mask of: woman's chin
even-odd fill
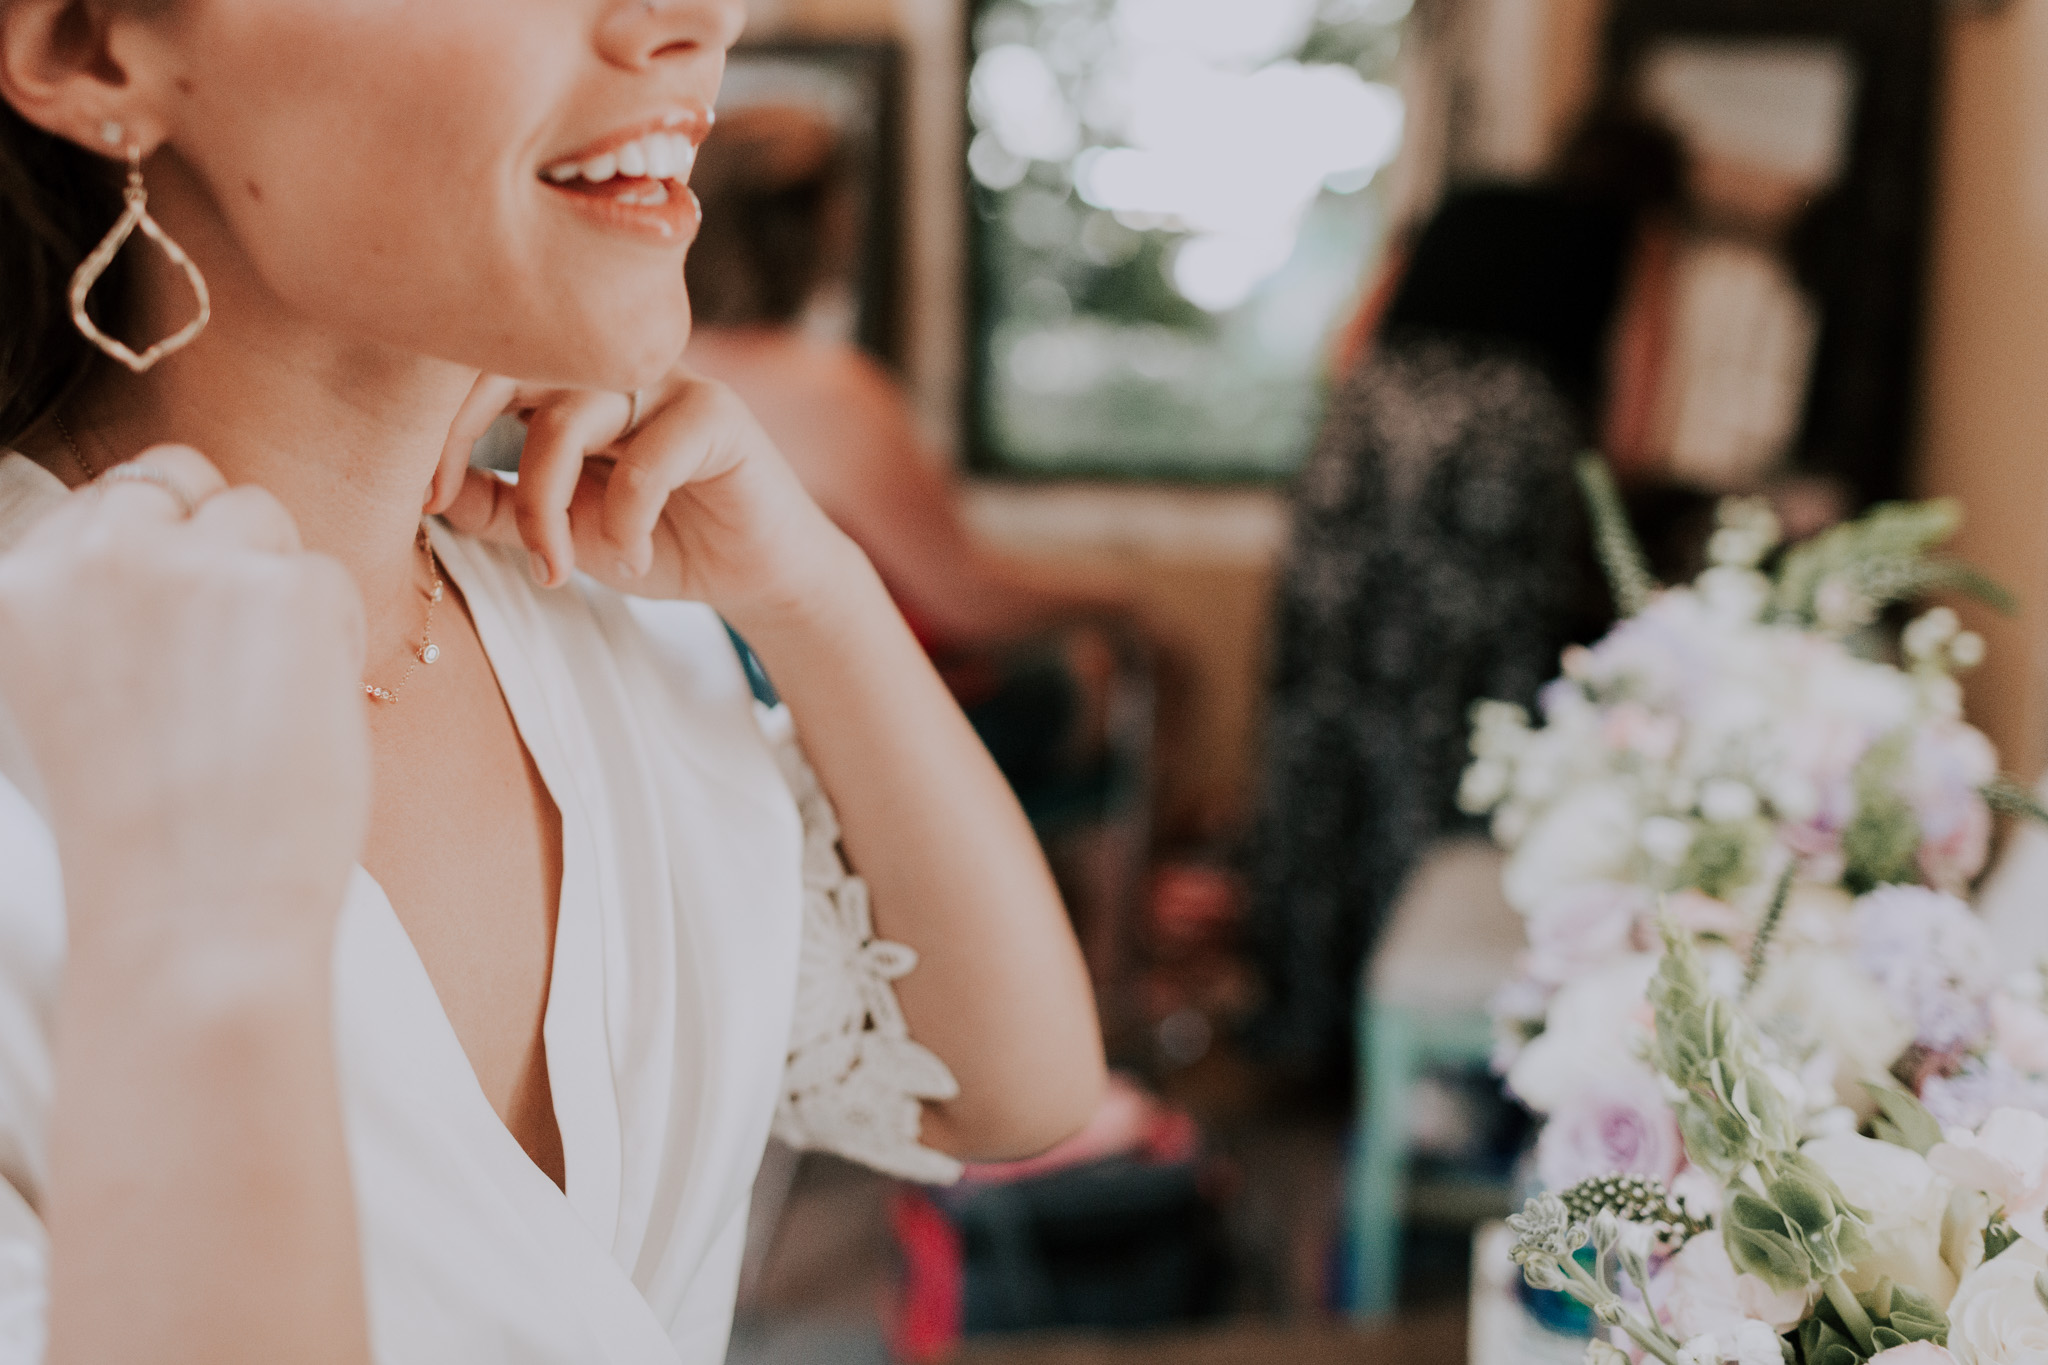
[[[520,346],[520,355],[506,357],[504,365],[483,365],[492,372],[520,377],[523,381],[555,387],[628,391],[653,387],[667,379],[677,367],[692,332],[686,307],[677,326],[671,319],[657,326],[576,331],[567,328],[537,345]]]

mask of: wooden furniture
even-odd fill
[[[1357,1319],[1374,1320],[1393,1312],[1400,1278],[1402,1229],[1414,1201],[1410,1187],[1412,1098],[1416,1084],[1431,1067],[1481,1067],[1491,1053],[1490,997],[1511,975],[1525,940],[1520,916],[1506,904],[1500,889],[1503,854],[1487,840],[1463,838],[1443,842],[1422,860],[1396,905],[1388,928],[1368,969],[1357,1028],[1360,1111],[1347,1179],[1346,1219],[1354,1266],[1349,1302]],[[1506,1206],[1508,1191],[1490,1187],[1432,1192],[1467,1210]]]
[[[1367,1330],[1336,1326],[1293,1328],[1247,1325],[1124,1339],[1062,1335],[968,1345],[958,1358],[957,1365],[1275,1365],[1461,1365],[1465,1360],[1465,1318],[1455,1310],[1400,1320]]]

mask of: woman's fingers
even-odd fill
[[[277,554],[293,554],[302,550],[302,542],[294,520],[281,503],[267,491],[252,484],[219,493],[202,504],[192,520],[193,529],[240,547]]]
[[[91,485],[104,507],[104,514],[122,525],[145,521],[157,523],[181,522],[227,488],[225,480],[213,463],[191,447],[166,445],[152,448],[107,472]],[[108,477],[125,469],[118,477]]]
[[[534,577],[544,587],[554,587],[565,581],[577,562],[569,512],[587,458],[610,447],[621,436],[629,402],[622,395],[599,392],[556,395],[528,419],[528,435],[512,500],[522,539],[533,557]]]
[[[459,533],[500,544],[516,546],[523,544],[516,518],[514,500],[517,484],[513,479],[489,470],[469,468],[452,501],[441,514],[448,525]]]
[[[654,554],[653,533],[674,492],[702,475],[713,460],[723,429],[704,418],[705,391],[694,385],[629,438],[619,450],[603,495],[599,531],[616,561],[616,571],[629,580],[644,576],[651,568]]]
[[[444,513],[453,503],[462,489],[472,450],[493,422],[507,411],[517,397],[519,389],[516,381],[485,373],[479,377],[454,419],[431,485],[425,511],[429,516]]]

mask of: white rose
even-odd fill
[[[1645,995],[1659,958],[1653,954],[1635,954],[1567,983],[1553,996],[1545,1016],[1545,1030],[1522,1049],[1507,1073],[1508,1086],[1520,1100],[1538,1113],[1549,1113],[1590,1085],[1602,1083],[1618,1070],[1639,1068],[1637,1044],[1648,1035],[1652,1017]]]
[[[1683,1343],[1678,1356],[1678,1365],[1721,1365],[1722,1353],[1717,1339],[1709,1334],[1693,1338]]]
[[[1686,1341],[1679,1351],[1678,1365],[1720,1365],[1727,1360],[1739,1365],[1783,1365],[1784,1357],[1780,1336],[1767,1325],[1752,1319],[1741,1323],[1732,1336],[1724,1337],[1706,1333]]]
[[[1945,1215],[1942,1247],[1944,1260],[1960,1282],[1984,1260],[1984,1234],[1995,1211],[1988,1196],[1982,1190],[1955,1188]]]
[[[1548,897],[1527,916],[1525,928],[1531,945],[1525,968],[1535,981],[1560,986],[1631,952],[1634,925],[1652,909],[1651,895],[1645,889],[1620,883],[1602,882],[1567,888]]]
[[[1702,788],[1700,801],[1701,813],[1710,821],[1718,823],[1737,823],[1751,819],[1757,814],[1760,805],[1755,789],[1746,783],[1732,779],[1721,778],[1708,781]]]
[[[1977,1268],[1963,1280],[1948,1310],[1950,1325],[1949,1348],[1962,1365],[2037,1365],[2048,1360],[2048,1309],[2035,1291],[2035,1276],[2048,1267],[2048,1251],[2023,1240]]]
[[[1767,1324],[1751,1319],[1741,1324],[1733,1344],[1733,1358],[1737,1365],[1784,1365],[1784,1349],[1780,1334]]]
[[[1882,989],[1855,965],[1835,953],[1809,949],[1786,952],[1775,959],[1750,998],[1750,1011],[1757,1019],[1790,1026],[1789,1033],[1822,1044],[1834,1059],[1836,1100],[1867,1118],[1876,1107],[1861,1081],[1883,1076],[1913,1039],[1913,1026],[1896,1015]]]
[[[1957,1286],[1955,1276],[1942,1256],[1943,1221],[1949,1205],[1951,1189],[1922,1156],[1906,1148],[1851,1133],[1813,1140],[1800,1149],[1832,1178],[1848,1202],[1867,1213],[1870,1249],[1843,1278],[1858,1294],[1873,1288],[1881,1277],[1926,1294],[1938,1304],[1947,1302]]]
[[[1557,803],[1524,833],[1504,872],[1503,887],[1508,902],[1528,914],[1559,890],[1591,882],[1621,879],[1635,845],[1641,817],[1626,790],[1612,782],[1583,786]]]
[[[1727,1342],[1739,1341],[1746,1322],[1757,1321],[1774,1334],[1799,1322],[1808,1307],[1803,1291],[1775,1291],[1756,1276],[1736,1272],[1719,1231],[1710,1231],[1691,1238],[1654,1273],[1651,1297],[1665,1326],[1681,1341],[1712,1334]]]
[[[1931,1341],[1917,1341],[1885,1350],[1870,1358],[1869,1365],[1956,1365],[1956,1357],[1947,1349]]]
[[[2048,1129],[2048,1118],[2023,1109],[1999,1108],[1973,1133],[1954,1129],[1927,1154],[1930,1167],[1962,1189],[1983,1191],[2018,1233],[2040,1247],[2048,1248]]]

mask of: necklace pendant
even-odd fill
[[[438,645],[428,642],[419,649],[417,656],[422,664],[431,665],[437,662],[440,655],[440,649]]]

